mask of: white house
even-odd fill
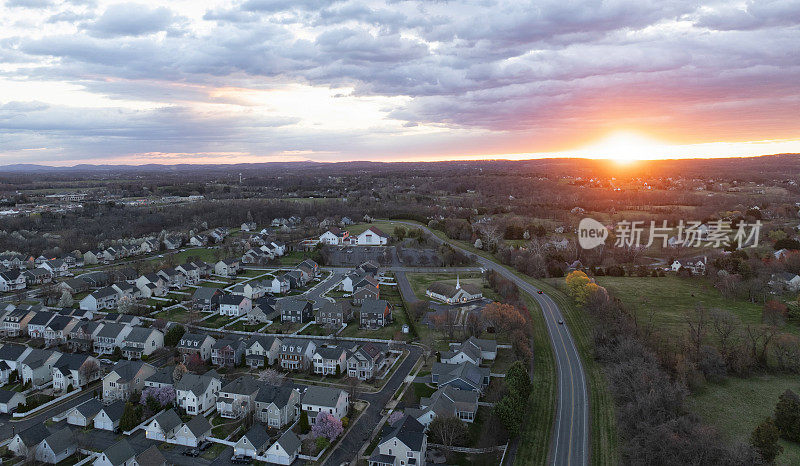
[[[187,422],[183,424],[178,428],[174,438],[178,444],[191,447],[197,447],[200,442],[211,436],[212,427],[206,417],[201,415],[197,415]]]
[[[234,446],[234,455],[243,455],[252,458],[254,458],[264,452],[267,447],[270,438],[264,427],[256,423],[239,441],[238,440]]]
[[[283,465],[290,465],[296,460],[300,452],[301,446],[301,441],[292,430],[286,430],[276,442],[266,450],[265,455],[268,462]]]
[[[349,396],[346,391],[336,388],[312,385],[307,388],[302,397],[301,404],[301,409],[307,413],[308,419],[310,424],[314,423],[319,412],[326,412],[339,420],[347,415],[349,407]]]
[[[35,460],[50,464],[56,464],[61,462],[75,453],[77,446],[74,440],[71,428],[65,427],[48,436],[36,447]]]
[[[424,426],[411,416],[405,416],[401,421],[397,421],[390,431],[382,437],[368,462],[369,466],[392,466],[415,465],[424,466],[427,446],[427,439]]]
[[[112,285],[95,291],[83,298],[80,302],[80,309],[92,311],[96,311],[104,309],[112,309],[116,307],[119,296],[118,292]]]
[[[8,414],[13,412],[20,404],[24,404],[26,400],[25,396],[21,393],[16,391],[4,390],[0,390],[0,413]]]
[[[175,385],[177,405],[191,415],[201,414],[214,409],[216,402],[216,398],[221,389],[221,382],[220,378],[210,374],[214,372],[210,372],[204,375],[198,375],[191,373],[186,373]]]
[[[125,400],[120,399],[108,405],[104,405],[94,418],[93,423],[95,429],[113,431],[119,427],[120,422],[125,406]]]
[[[363,232],[357,235],[357,245],[386,245],[388,242],[389,236],[376,227],[372,226]]]
[[[107,448],[95,460],[92,464],[94,466],[140,466],[136,460],[136,452],[130,445],[125,438]]]
[[[223,295],[219,301],[219,315],[226,315],[236,317],[240,317],[245,315],[252,309],[252,301],[247,297],[240,295]]]
[[[92,426],[95,418],[103,407],[102,403],[97,399],[93,398],[69,410],[67,416],[67,423],[70,425],[85,427]]]
[[[173,409],[169,409],[160,413],[145,426],[146,439],[163,441],[175,437],[178,430],[182,425],[181,419]]]

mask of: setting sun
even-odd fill
[[[609,159],[622,163],[628,163],[639,160],[645,160],[661,158],[665,156],[665,153],[669,146],[667,144],[638,133],[630,131],[621,131],[610,134],[603,139],[580,150],[583,154],[584,152],[588,158]]]

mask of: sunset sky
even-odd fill
[[[0,3],[0,165],[19,163],[70,165],[81,163],[224,163],[299,160],[434,160],[555,156],[608,157],[621,159],[742,156],[800,151],[800,0],[755,1],[555,0],[520,1],[284,0],[129,2],[82,0],[6,0]]]

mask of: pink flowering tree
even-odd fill
[[[330,414],[322,412],[319,412],[317,416],[314,424],[311,430],[311,434],[312,438],[317,438],[322,437],[326,438],[330,441],[334,440],[342,434],[344,430],[342,422]]]
[[[176,396],[176,392],[172,386],[166,386],[164,387],[149,387],[143,390],[141,395],[140,402],[143,405],[147,405],[147,399],[152,398],[162,407],[175,402]]]
[[[390,426],[394,425],[397,421],[401,420],[404,416],[403,412],[399,411],[393,411],[389,417],[388,419],[388,423]]]

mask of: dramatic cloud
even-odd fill
[[[545,0],[534,2],[507,0],[420,1],[410,0],[245,0],[201,2],[190,1],[129,3],[110,0],[12,0],[0,5],[0,129],[0,164],[32,159],[66,164],[74,160],[166,158],[165,154],[204,154],[202,158],[249,157],[265,160],[290,153],[321,160],[476,156],[568,150],[617,130],[639,131],[673,143],[763,140],[800,140],[795,120],[800,98],[800,53],[800,1],[642,0]]]

